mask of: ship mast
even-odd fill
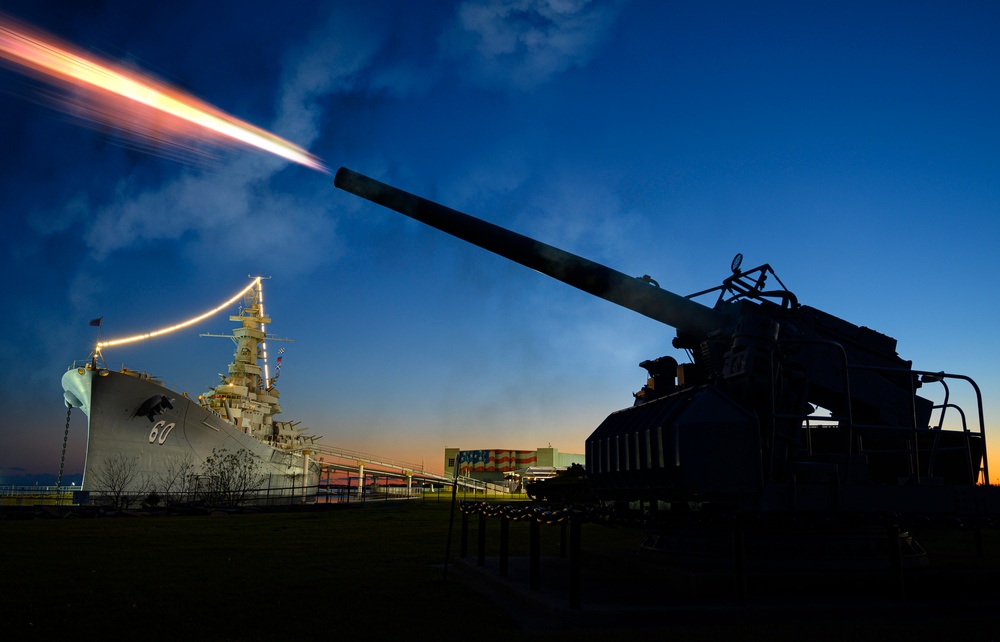
[[[239,314],[230,316],[230,321],[239,323],[231,335],[203,333],[198,336],[231,338],[235,344],[233,360],[228,367],[228,372],[207,397],[202,396],[203,404],[211,408],[240,428],[261,438],[266,438],[277,434],[273,429],[273,416],[282,411],[278,401],[280,394],[269,377],[266,346],[267,341],[292,341],[291,339],[268,336],[265,328],[271,321],[264,311],[262,277],[256,277],[252,288],[245,292]]]

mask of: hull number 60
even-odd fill
[[[175,426],[175,422],[167,423],[161,419],[153,425],[149,435],[149,443],[157,443],[161,445],[165,442],[169,434]]]

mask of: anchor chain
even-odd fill
[[[72,407],[71,405],[67,403],[67,411],[63,445],[62,450],[59,472],[57,479],[57,489],[61,488],[61,482],[63,474],[68,437]]]

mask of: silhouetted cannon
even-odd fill
[[[982,413],[978,425],[950,431],[940,420],[931,426],[932,416],[948,410],[915,393],[926,382],[968,377],[916,371],[896,354],[896,339],[800,303],[767,264],[743,271],[739,254],[723,284],[686,297],[667,291],[649,277],[633,277],[565,251],[406,192],[342,167],[335,176],[336,186],[589,293],[676,328],[674,347],[688,351],[692,363],[679,364],[670,356],[643,362],[649,377],[632,406],[613,413],[587,439],[587,476],[594,490],[604,499],[678,504],[705,503],[756,511],[884,511],[913,510],[950,512],[968,496],[954,488],[974,489],[977,481],[988,478]],[[718,292],[711,308],[692,299]]]

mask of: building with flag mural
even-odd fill
[[[514,479],[518,481],[554,476],[557,471],[566,469],[575,463],[585,465],[585,454],[560,453],[556,448],[547,447],[534,450],[477,449],[446,448],[444,458],[445,476],[455,476],[457,466],[459,476],[467,476],[484,481],[501,482]]]

